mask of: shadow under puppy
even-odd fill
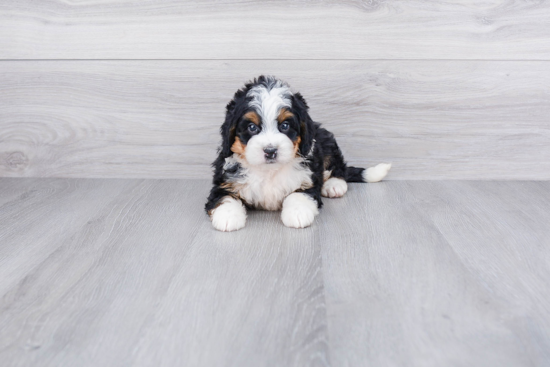
[[[310,118],[307,104],[301,94],[292,92],[287,84],[271,76],[260,76],[237,91],[227,106],[226,118],[221,128],[222,142],[217,159],[213,163],[214,170],[213,185],[205,207],[214,227],[221,231],[234,231],[245,227],[247,209],[282,210],[281,219],[286,227],[303,228],[312,224],[322,205],[321,196],[332,198],[341,197],[347,192],[347,182],[377,182],[383,179],[391,168],[391,164],[382,164],[366,169],[347,166],[333,135]]]

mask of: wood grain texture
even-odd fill
[[[283,226],[278,212],[251,212],[248,218],[250,226],[240,231],[228,234],[216,231],[205,217],[189,252],[161,302],[150,327],[145,330],[136,348],[135,364],[148,366],[173,365],[207,366],[330,366],[319,240],[313,227],[300,232]]]
[[[247,80],[262,73],[276,75],[288,81],[294,89],[303,93],[311,108],[312,117],[334,133],[349,163],[365,167],[380,162],[393,162],[394,168],[387,179],[550,179],[550,62],[480,61],[433,61],[6,61],[0,62],[0,176],[27,177],[89,177],[208,178],[219,138],[218,130],[224,117],[224,108],[236,90]]]
[[[354,185],[343,200],[334,200],[324,208],[318,224],[321,236],[331,358],[335,366],[369,365],[374,366],[546,366],[550,358],[550,314],[547,301],[550,296],[548,260],[550,256],[550,230],[547,224],[550,219],[550,182],[509,182],[425,181],[421,182],[391,182],[362,186]]]
[[[277,212],[251,211],[245,229],[232,233],[216,232],[201,209],[210,184],[204,180],[36,179],[2,178],[0,184],[0,358],[3,366],[276,366],[542,366],[550,360],[549,266],[550,250],[550,182],[412,181],[352,184],[344,199],[328,199],[312,227],[302,230],[284,228]]]
[[[0,198],[13,187],[13,182],[20,182],[20,196],[0,206],[0,280],[0,357],[3,366],[146,366],[172,365],[193,366],[305,366],[323,366],[328,364],[324,300],[322,288],[321,258],[314,231],[310,229],[296,234],[290,229],[281,232],[281,223],[275,213],[255,213],[250,220],[260,226],[255,234],[246,231],[225,235],[214,230],[202,208],[209,188],[205,181],[147,180],[75,180],[57,179],[37,180],[1,179]]]
[[[117,0],[77,2],[56,1],[4,0],[0,5],[0,59],[328,59],[527,59],[550,60],[550,3],[543,1],[498,0],[484,1],[364,1],[360,0],[242,1],[151,1]]]

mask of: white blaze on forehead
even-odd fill
[[[277,118],[281,108],[286,107],[291,108],[291,102],[290,97],[292,94],[288,86],[277,80],[269,80],[267,88],[265,85],[258,85],[249,90],[247,96],[252,98],[249,105],[254,108],[261,117],[264,124],[264,130],[261,132],[277,132]]]

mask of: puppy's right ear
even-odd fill
[[[220,132],[222,136],[222,144],[220,148],[220,154],[225,158],[229,157],[232,153],[231,148],[235,140],[237,121],[238,117],[236,117],[235,108],[236,104],[235,100],[230,101],[226,108],[226,115],[225,120],[220,129]]]
[[[245,110],[248,104],[248,100],[246,95],[252,84],[248,83],[244,88],[238,90],[231,101],[226,105],[226,115],[225,120],[220,130],[222,137],[222,144],[220,148],[220,156],[226,158],[232,155],[231,148],[235,141],[237,125]]]

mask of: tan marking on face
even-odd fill
[[[260,119],[258,115],[253,111],[249,111],[243,116],[248,120],[259,126],[260,124]]]
[[[235,141],[231,147],[231,151],[243,157],[244,158],[245,151],[246,149],[246,145],[242,143],[242,142],[238,136],[237,138],[236,136]]]
[[[301,137],[298,136],[296,140],[293,144],[294,144],[294,155],[297,156],[298,156],[298,155],[299,146],[301,142]]]
[[[278,119],[277,117],[279,123],[281,123],[287,119],[292,117],[294,116],[291,112],[286,109],[283,108],[279,113]]]

